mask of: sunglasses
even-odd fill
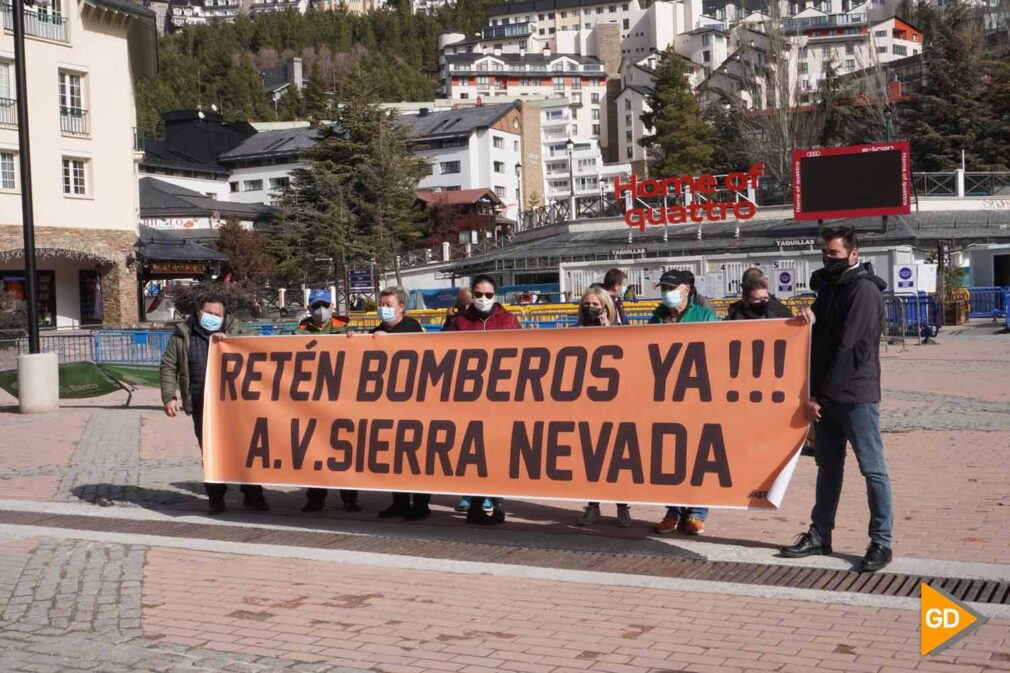
[[[484,298],[491,299],[495,297],[495,292],[481,292],[473,291],[472,294],[473,298]]]

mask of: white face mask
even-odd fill
[[[473,303],[474,307],[481,313],[489,313],[493,309],[495,302],[494,298],[488,298],[481,297],[477,298],[474,298]]]
[[[331,320],[332,316],[332,311],[329,307],[321,306],[312,310],[312,317],[316,324],[322,325]]]
[[[676,290],[672,290],[662,293],[662,302],[667,308],[675,310],[679,308],[682,302],[682,296],[680,292]]]

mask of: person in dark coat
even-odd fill
[[[858,263],[858,240],[853,228],[825,231],[823,237],[822,256],[824,267],[813,274],[810,285],[817,293],[813,306],[803,311],[800,317],[813,325],[810,372],[812,397],[807,403],[807,415],[815,425],[815,457],[818,468],[815,499],[809,530],[798,536],[796,543],[780,550],[784,556],[795,558],[832,553],[832,533],[842,488],[846,443],[851,443],[866,485],[870,516],[869,529],[870,543],[858,569],[865,572],[880,570],[892,560],[893,509],[891,487],[884,457],[879,421],[879,402],[881,398],[879,346],[884,316],[883,292],[887,283],[875,275],[869,263]]]
[[[477,275],[471,282],[472,300],[470,306],[456,317],[449,331],[520,330],[522,325],[511,313],[496,301],[496,283],[489,275]],[[498,524],[505,520],[505,503],[499,498],[488,498],[481,496],[464,496],[456,507],[457,511],[467,511],[467,522],[488,525]]]
[[[470,306],[472,299],[471,289],[468,287],[464,288],[460,288],[457,294],[456,303],[447,310],[445,320],[443,324],[442,331],[451,331],[452,325],[458,316]]]
[[[232,316],[226,313],[224,299],[212,295],[204,298],[200,303],[200,308],[184,322],[177,325],[175,331],[169,338],[160,365],[160,379],[162,400],[167,417],[176,417],[180,409],[179,402],[176,398],[177,389],[181,398],[181,410],[192,417],[195,433],[202,452],[203,441],[204,386],[208,360],[210,341],[214,335],[237,335],[243,332],[242,324]],[[227,484],[215,483],[204,483],[208,499],[208,515],[218,515],[224,513]],[[269,507],[265,499],[262,486],[245,484],[240,486],[243,496],[243,507],[257,511],[267,511]]]
[[[744,273],[742,284],[742,299],[730,305],[727,310],[726,320],[735,320],[789,318],[794,318],[792,311],[773,296],[769,294],[767,277],[759,269],[753,268]]]
[[[611,324],[620,325],[628,325],[629,323],[624,310],[624,291],[623,287],[627,282],[627,275],[621,270],[617,268],[612,268],[604,275],[603,288],[610,296],[616,312],[615,319]]]
[[[423,333],[423,328],[417,320],[404,314],[404,309],[407,299],[406,289],[399,287],[391,287],[380,291],[377,312],[381,323],[370,332],[375,335],[409,333]],[[408,521],[418,521],[431,517],[430,494],[419,493],[394,492],[392,496],[392,504],[377,515],[381,518],[403,517]]]

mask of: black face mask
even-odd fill
[[[757,316],[764,316],[767,311],[768,301],[763,301],[755,303],[747,303],[747,311],[751,314]]]
[[[822,256],[822,262],[825,269],[833,276],[840,276],[849,266],[848,258],[831,258],[826,256]]]
[[[588,306],[590,307],[582,307],[580,311],[583,325],[599,325],[603,310],[598,307]]]

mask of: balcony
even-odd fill
[[[25,34],[54,41],[69,42],[69,32],[70,21],[62,16],[46,12],[42,13],[26,8],[24,14]],[[8,3],[0,4],[3,15],[4,29],[13,31],[13,23],[12,6]]]
[[[80,108],[66,107],[61,106],[60,110],[61,126],[61,130],[65,135],[78,136],[87,136],[89,132],[88,119],[86,110]]]
[[[17,127],[17,115],[16,100],[7,98],[0,98],[0,127]]]
[[[852,15],[844,14],[837,14],[835,15],[798,18],[785,19],[785,27],[788,32],[800,32],[805,30],[831,28],[846,26],[852,26],[866,24],[866,16],[863,14],[856,14]]]

